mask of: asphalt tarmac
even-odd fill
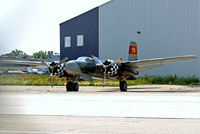
[[[144,86],[137,86],[129,87],[129,92],[123,93],[116,87],[80,87],[80,92],[76,93],[65,93],[65,87],[55,87],[52,89],[47,86],[0,86],[0,134],[20,134],[24,133],[29,134],[63,133],[70,134],[91,134],[98,133],[105,134],[109,133],[113,134],[120,133],[146,133],[151,134],[162,133],[167,134],[171,133],[176,134],[182,133],[183,134],[198,134],[200,131],[200,87],[188,86],[149,85]]]

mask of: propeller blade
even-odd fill
[[[121,62],[123,59],[124,58],[121,58],[117,60],[112,63],[112,64],[116,64]]]
[[[54,84],[54,80],[52,72],[51,74],[51,88],[53,88]]]
[[[55,65],[53,68],[57,67],[57,66],[62,64],[63,63],[68,60],[68,57],[65,58]]]
[[[106,79],[106,68],[105,68],[103,81],[103,85],[105,85]]]

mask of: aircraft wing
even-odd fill
[[[165,65],[163,64],[153,64],[155,65],[151,65],[143,67],[138,68],[134,69],[137,71],[135,72],[140,72],[146,70],[158,67]]]
[[[42,62],[38,61],[34,61],[20,60],[11,60],[1,59],[0,62],[2,64],[14,64],[27,65],[44,65]]]
[[[131,61],[125,61],[120,63],[125,66],[132,67],[142,66],[154,64],[159,64],[159,65],[163,63],[175,61],[184,60],[192,59],[197,58],[196,56],[192,55],[186,55],[188,56],[173,57],[160,58],[150,59],[139,60]],[[154,66],[151,67],[152,68],[154,68]],[[157,67],[159,66],[155,66],[156,67]],[[144,70],[146,70],[145,68]]]
[[[93,82],[93,80],[91,76],[87,75],[83,75],[83,77],[81,74],[80,79],[86,80],[92,82]]]

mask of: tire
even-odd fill
[[[126,81],[120,81],[120,91],[123,92],[127,92],[127,85]]]
[[[66,91],[69,92],[73,91],[73,82],[67,82],[66,87]]]
[[[76,81],[76,83],[73,83],[73,91],[78,92],[79,90],[79,85]]]

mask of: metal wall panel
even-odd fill
[[[68,57],[71,61],[71,59],[75,59],[81,56],[89,56],[92,54],[98,56],[99,56],[99,52],[98,47],[99,49],[98,32],[98,8],[96,8],[87,12],[68,21],[64,22],[60,24],[60,51],[61,59]],[[84,46],[77,46],[77,35],[84,35]],[[64,47],[64,38],[67,36],[71,36],[71,47]]]
[[[138,44],[138,53],[139,59],[153,58],[160,57],[178,56],[185,55],[195,55],[199,57],[199,58],[194,60],[182,61],[174,63],[169,63],[162,67],[142,72],[143,75],[147,73],[150,74],[168,75],[172,74],[176,74],[180,76],[196,75],[196,76],[200,77],[200,9],[200,0],[114,0],[106,4],[99,7],[99,55],[101,59],[111,58],[112,59],[119,59],[117,58],[122,57],[126,60],[128,56],[128,45],[130,41],[136,41]],[[137,34],[137,31],[141,31],[141,34]]]

